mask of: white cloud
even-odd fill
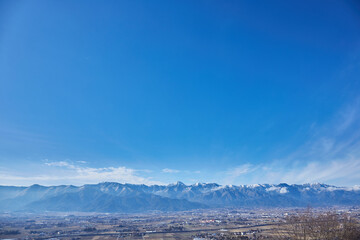
[[[253,183],[277,183],[281,182],[292,183],[305,183],[322,182],[337,185],[345,185],[347,186],[360,183],[360,98],[351,104],[344,107],[326,124],[319,126],[316,123],[312,124],[310,138],[296,150],[284,157],[270,162],[251,166],[258,169],[250,173],[244,169],[235,180],[238,181],[245,181]]]
[[[65,161],[59,161],[57,162],[46,162],[45,165],[49,166],[60,167],[64,167],[72,169],[76,169],[76,166],[69,163]]]
[[[266,165],[262,164],[255,165],[247,164],[240,166],[226,172],[225,177],[222,181],[223,184],[233,184],[237,185],[244,184],[271,183],[286,183],[293,184],[314,183],[318,182],[332,184],[339,186],[349,186],[360,182],[360,159],[357,158],[350,157],[346,159],[333,160],[329,162],[312,161],[304,164],[292,163],[274,162]]]
[[[11,174],[3,172],[0,172],[0,183],[6,185],[28,185],[36,183],[45,185],[64,184],[73,184],[77,185],[102,182],[107,181],[111,181],[123,183],[142,184],[161,184],[161,182],[155,181],[148,177],[144,177],[139,175],[137,170],[122,166],[118,167],[112,167],[96,168],[80,166],[74,164],[66,161],[61,161],[57,162],[46,162],[45,166],[50,167],[46,170],[49,174],[40,174],[36,176],[20,176],[16,174]],[[59,169],[52,171],[54,167]]]
[[[181,171],[174,169],[165,168],[161,170],[163,171],[161,172],[168,173],[178,173]]]
[[[234,168],[234,169],[228,171],[228,174],[234,177],[237,177],[244,174],[249,173],[252,169],[250,168],[254,165],[249,164],[245,164],[240,166]]]
[[[299,183],[310,182],[327,182],[335,183],[346,184],[346,182],[355,182],[360,180],[360,159],[350,158],[349,159],[339,160],[334,160],[330,162],[311,162],[307,163],[304,167],[296,169],[296,168],[284,174],[282,178],[282,182],[295,182]]]
[[[356,155],[360,157],[360,99],[357,99],[355,102],[344,107],[335,115],[331,121],[321,126],[313,127],[311,130],[311,136],[306,143],[299,147],[294,153],[289,155],[288,160],[303,159],[307,161],[331,161],[335,159],[346,158],[350,155]]]
[[[246,175],[256,170],[257,168],[258,167],[248,163],[236,167],[225,172],[225,176],[224,180],[223,180],[225,184],[239,184],[235,181],[241,176]]]

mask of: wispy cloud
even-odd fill
[[[202,172],[198,170],[193,171],[189,170],[181,170],[166,168],[165,168],[160,171],[163,173],[175,173],[190,174],[199,174]]]
[[[225,177],[222,182],[224,184],[245,184],[268,183],[281,183],[283,182],[293,184],[311,183],[318,182],[327,183],[344,186],[348,186],[358,184],[360,181],[360,159],[356,158],[350,158],[346,160],[335,160],[326,163],[315,161],[309,162],[303,165],[296,163],[290,164],[290,165],[279,162],[275,162],[268,164],[263,164],[253,165],[248,163],[225,172]]]
[[[22,128],[22,127],[0,123],[0,151],[5,150],[3,151],[9,152],[9,151],[17,154],[19,151],[19,149],[31,151],[38,148],[45,149],[51,149],[57,145],[53,142],[45,135],[33,132]]]
[[[360,183],[360,100],[357,100],[350,104],[344,107],[336,114],[332,120],[325,124],[321,125],[314,123],[310,129],[311,132],[310,137],[304,144],[299,146],[295,151],[282,158],[258,164],[245,164],[232,168],[225,172],[225,177],[222,182],[236,184],[269,183],[277,183],[281,182],[294,183],[323,182],[338,185],[352,185]]]
[[[163,171],[161,172],[166,173],[179,173],[180,171],[180,170],[165,168],[161,170]]]
[[[232,184],[241,176],[246,175],[256,170],[257,166],[247,163],[228,170],[228,171],[225,172],[225,176],[224,180],[223,180],[225,184]]]
[[[72,169],[76,169],[77,168],[76,166],[65,161],[59,161],[57,162],[45,162],[45,165],[49,166],[58,167],[64,167]]]
[[[331,121],[321,126],[313,127],[311,130],[311,137],[306,143],[298,148],[298,150],[288,157],[293,160],[297,159],[312,160],[321,160],[330,161],[335,159],[344,158],[350,155],[356,155],[360,156],[360,99],[356,99],[353,103],[342,108],[334,117]]]
[[[238,177],[239,176],[253,171],[255,169],[252,169],[253,165],[249,164],[244,164],[244,165],[236,167],[233,169],[229,171],[228,170],[228,174],[234,177]]]
[[[283,172],[282,182],[296,182],[300,183],[309,182],[328,182],[336,184],[345,184],[349,182],[358,183],[360,180],[360,159],[354,158],[350,158],[345,160],[334,160],[330,162],[309,162],[303,167],[299,169],[295,168],[287,172]]]
[[[288,158],[293,165],[286,174],[283,175],[283,181],[307,182],[312,181],[323,181],[343,184],[360,182],[360,99],[357,99],[350,104],[342,108],[328,123],[313,129],[312,137],[303,145],[299,147],[297,151]],[[285,165],[289,164],[285,160]]]
[[[152,178],[150,177],[139,176],[139,172],[143,172],[141,169],[140,171],[122,166],[118,167],[111,167],[97,168],[80,166],[67,161],[60,161],[56,162],[45,162],[44,165],[50,168],[57,168],[55,172],[50,169],[45,169],[52,173],[46,174],[42,174],[35,176],[24,176],[2,172],[0,172],[0,178],[1,184],[6,184],[17,185],[21,184],[26,185],[37,183],[48,185],[57,184],[78,184],[95,183],[107,181],[112,181],[124,183],[143,184],[161,184],[161,182],[152,180]]]

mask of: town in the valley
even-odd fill
[[[0,239],[62,239],[67,240],[94,239],[191,239],[195,240],[208,239],[282,239],[282,232],[291,224],[288,219],[309,210],[302,208],[292,208],[252,209],[237,209],[219,209],[172,212],[153,212],[133,214],[65,213],[48,212],[40,214],[24,213],[0,213]],[[345,215],[357,224],[360,218],[360,207],[340,207],[338,208],[319,208],[311,209],[312,214],[322,214],[330,212],[341,216]]]

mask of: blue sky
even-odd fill
[[[346,186],[360,184],[360,4],[354,1],[180,1],[8,1],[0,0],[0,185],[57,184],[78,184],[111,181],[152,184],[173,182],[179,180],[189,184],[196,182],[217,182],[222,184],[287,183],[321,182]]]

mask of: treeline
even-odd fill
[[[310,209],[309,209],[303,213],[296,215],[288,216],[283,224],[279,224],[279,226],[276,232],[276,239],[291,240],[314,240],[312,239],[321,240],[360,240],[360,230],[359,221],[351,217],[347,214],[341,214],[334,212],[319,213],[315,213]]]

